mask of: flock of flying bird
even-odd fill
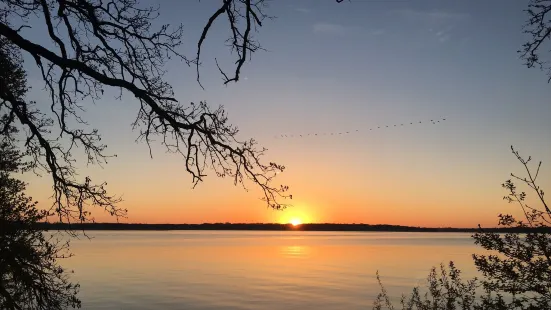
[[[360,130],[358,129],[354,131],[338,132],[311,133],[305,134],[289,134],[287,135],[283,134],[273,137],[276,138],[299,138],[315,136],[330,136],[343,135],[363,131],[372,131],[374,130],[395,127],[399,127],[417,124],[423,124],[430,123],[434,125],[441,122],[446,121],[446,117],[441,119],[432,119],[429,121],[421,121],[405,123],[396,124],[390,125],[386,125],[369,128],[368,130]]]

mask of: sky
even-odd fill
[[[213,107],[224,105],[231,122],[240,128],[240,138],[254,138],[268,150],[265,160],[284,164],[286,169],[275,182],[290,185],[293,206],[283,211],[270,210],[260,199],[261,193],[253,187],[248,191],[235,187],[231,179],[220,179],[212,172],[194,189],[181,157],[165,153],[160,145],[154,146],[152,159],[146,145],[135,142],[137,135],[130,127],[139,107],[132,96],[124,96],[120,101],[108,93],[97,105],[87,105],[86,120],[101,132],[110,152],[118,154],[104,168],[81,165],[81,175],[90,175],[95,181],[107,181],[109,192],[123,196],[121,207],[129,209],[128,217],[120,221],[138,223],[287,222],[293,219],[309,222],[388,224],[440,227],[496,226],[499,213],[518,213],[518,208],[501,200],[506,193],[500,185],[513,172],[521,174],[522,167],[510,152],[512,144],[522,153],[544,161],[540,178],[543,189],[551,187],[551,122],[551,87],[544,72],[525,67],[516,52],[528,38],[522,31],[527,1],[377,0],[352,0],[338,4],[331,0],[273,0],[265,11],[275,19],[267,20],[255,36],[266,50],[257,52],[242,70],[242,81],[224,86],[214,62],[215,56],[223,67],[229,68],[234,58],[223,44],[228,33],[226,24],[219,21],[205,43],[201,73],[204,90],[195,81],[195,70],[176,60],[169,62],[166,78],[174,87],[177,99],[183,104],[205,100]],[[202,28],[221,1],[160,1],[160,23],[184,24],[183,54],[194,55]],[[42,204],[47,204],[52,185],[47,177],[25,176],[30,194]],[[30,70],[29,79],[33,88],[29,96],[38,99],[45,95],[37,71]],[[348,135],[280,138],[284,135],[351,131]],[[97,222],[115,221],[98,210],[92,210]],[[424,123],[414,125],[368,130],[375,127],[420,121]],[[40,28],[28,32],[29,37],[38,39]],[[447,119],[433,126],[428,120]]]

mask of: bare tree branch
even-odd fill
[[[278,200],[289,197],[286,186],[271,186],[275,174],[284,171],[284,166],[273,163],[263,164],[261,158],[266,149],[258,148],[255,140],[238,141],[236,137],[238,129],[229,123],[223,107],[212,109],[205,103],[183,105],[175,99],[171,85],[163,80],[164,66],[169,58],[175,56],[189,65],[199,65],[200,48],[214,20],[223,13],[228,17],[233,35],[230,47],[238,53],[235,75],[225,82],[237,81],[246,56],[260,48],[251,37],[251,32],[265,17],[261,10],[262,1],[238,0],[225,0],[222,7],[209,20],[200,39],[197,59],[188,59],[177,51],[181,43],[182,27],[170,28],[167,24],[154,31],[151,23],[159,15],[156,8],[140,8],[137,0],[102,1],[84,0],[4,0],[0,9],[0,32],[1,39],[34,57],[49,95],[51,119],[31,102],[26,102],[22,96],[5,92],[1,93],[2,107],[9,122],[17,121],[25,128],[27,153],[34,157],[36,165],[51,173],[54,184],[55,209],[61,220],[77,219],[81,221],[89,220],[88,205],[100,206],[114,215],[124,216],[125,212],[117,207],[118,198],[107,194],[105,183],[95,184],[87,177],[77,182],[76,162],[72,154],[73,149],[80,148],[85,152],[89,163],[102,165],[109,157],[98,130],[90,129],[84,117],[85,111],[81,103],[84,99],[98,100],[102,98],[105,87],[111,87],[135,96],[137,104],[137,115],[132,127],[138,131],[138,139],[146,142],[151,151],[151,144],[157,136],[169,152],[178,153],[184,158],[187,172],[191,174],[194,185],[203,180],[207,169],[213,170],[220,177],[228,177],[245,188],[248,181],[259,187],[268,206],[277,209],[287,206]],[[51,48],[31,41],[18,31],[23,27],[30,26],[33,15],[44,22],[48,37],[55,47]],[[238,19],[248,19],[244,31],[238,27]],[[18,20],[22,25],[11,26],[6,20]]]
[[[199,72],[201,49],[204,42],[215,21],[222,16],[226,16],[228,21],[231,34],[226,42],[231,51],[236,52],[237,57],[235,69],[231,76],[225,73],[217,63],[218,68],[223,76],[225,84],[239,81],[241,70],[248,56],[257,51],[263,49],[260,45],[252,36],[252,31],[262,26],[263,20],[270,17],[263,12],[266,4],[266,0],[223,0],[222,6],[210,17],[202,32],[201,36],[198,42],[198,46],[196,62],[197,74],[197,80],[201,86]]]
[[[521,54],[521,58],[525,60],[525,64],[530,68],[538,66],[543,70],[547,70],[547,74],[549,75],[548,82],[551,82],[551,67],[548,60],[541,59],[540,54],[545,42],[549,42],[551,38],[551,0],[530,0],[528,7],[529,8],[524,11],[530,16],[524,27],[524,33],[530,35],[530,39],[522,46],[522,50],[517,51]]]

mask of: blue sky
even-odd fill
[[[223,68],[230,68],[234,58],[223,45],[228,32],[226,23],[218,22],[205,43],[201,73],[204,90],[195,81],[194,69],[176,61],[169,63],[167,78],[175,88],[177,98],[183,103],[205,100],[213,106],[224,105],[232,122],[240,128],[242,138],[254,137],[269,150],[267,159],[284,163],[288,169],[280,179],[290,184],[298,206],[286,212],[315,221],[335,221],[440,226],[473,226],[479,223],[495,223],[495,216],[507,207],[500,199],[505,193],[498,187],[511,171],[521,171],[508,147],[513,144],[523,153],[544,161],[544,168],[551,165],[551,146],[548,141],[551,133],[551,86],[543,72],[525,67],[516,52],[528,38],[522,31],[527,1],[383,1],[351,1],[338,4],[331,0],[273,1],[264,11],[276,19],[267,20],[256,36],[266,50],[258,52],[244,65],[241,82],[224,86],[214,62],[215,56]],[[88,110],[88,121],[103,132],[111,150],[119,155],[105,170],[83,168],[97,179],[109,181],[113,191],[124,195],[131,221],[154,222],[276,221],[283,215],[264,209],[254,190],[249,193],[234,188],[231,180],[217,180],[212,174],[196,190],[191,190],[191,177],[185,173],[182,158],[164,154],[163,148],[155,147],[153,161],[149,158],[146,146],[134,143],[136,135],[129,128],[138,107],[130,95],[120,100],[108,96]],[[184,24],[184,53],[193,56],[202,27],[221,1],[160,1],[160,23]],[[346,136],[278,139],[274,135],[342,131],[360,131]],[[374,131],[368,130],[377,126],[445,118],[447,122]],[[48,180],[35,180],[31,187],[40,199],[47,196]],[[551,186],[551,168],[546,168],[542,185]],[[42,96],[37,85],[30,96]],[[149,185],[150,193],[144,197],[144,184]],[[238,212],[233,212],[236,204],[240,205]]]

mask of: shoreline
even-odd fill
[[[37,228],[44,230],[79,230],[134,231],[154,231],[191,230],[202,231],[206,230],[223,231],[303,231],[364,232],[454,232],[472,233],[481,232],[481,228],[460,228],[442,227],[438,228],[430,227],[418,227],[382,224],[375,225],[367,224],[343,224],[325,223],[303,224],[298,225],[269,223],[214,223],[192,224],[151,224],[129,223],[76,223],[72,224],[58,223],[40,223]],[[537,232],[551,233],[551,228],[541,229],[519,228],[482,228],[483,231],[490,232],[514,232],[518,233]]]

